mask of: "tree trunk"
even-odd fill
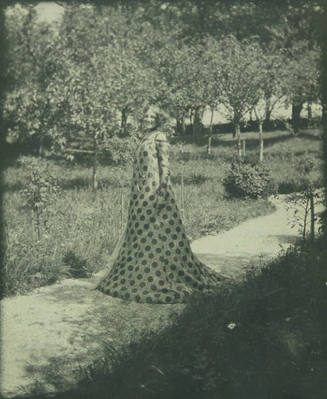
[[[310,208],[311,224],[310,235],[311,241],[314,241],[315,235],[315,215],[314,202],[314,198],[313,191],[310,191]]]
[[[244,138],[242,141],[242,156],[245,157],[246,153],[246,141]]]
[[[235,131],[234,138],[235,136],[237,141],[238,155],[240,159],[242,156],[241,140],[240,131],[240,126],[239,122],[236,122],[235,125]]]
[[[97,174],[97,143],[96,136],[94,133],[93,140],[93,151],[94,151],[93,155],[93,159],[92,176],[92,190],[95,191],[96,191],[98,187]]]
[[[120,132],[123,136],[126,132],[126,129],[128,117],[127,109],[126,108],[121,111],[121,125]]]
[[[195,144],[195,133],[194,118],[195,120],[194,115],[194,111],[192,108],[190,111],[190,120],[192,128],[192,135],[193,141]]]
[[[41,136],[39,144],[38,156],[39,155],[40,157],[44,157],[46,153],[46,149],[45,147],[43,138]]]
[[[259,121],[259,143],[260,141],[259,161],[262,162],[264,158],[263,153],[264,144],[263,139],[263,121]]]
[[[300,124],[300,115],[303,105],[303,103],[293,103],[292,106],[292,123],[294,134],[296,134],[299,132]]]
[[[36,209],[36,219],[37,235],[38,241],[40,241],[41,237],[40,222],[40,214],[38,209]]]
[[[32,232],[32,240],[34,244],[35,241],[35,216],[34,218],[35,212],[33,208],[31,211]]]
[[[308,214],[309,198],[307,198],[305,208],[304,219],[303,232],[302,237],[304,241],[306,237],[306,234],[307,218]]]
[[[194,124],[195,134],[195,142],[199,141],[198,140],[199,135],[201,127],[202,122],[201,113],[201,107],[196,107],[194,113]]]
[[[214,107],[211,107],[211,115],[209,129],[208,143],[207,150],[207,154],[210,155],[211,153],[212,134],[213,121],[214,111]]]
[[[176,130],[178,134],[184,135],[185,133],[185,119],[184,115],[178,115],[176,119]]]
[[[307,105],[307,115],[308,121],[312,120],[312,103],[309,102]]]
[[[322,103],[321,106],[322,104],[322,110],[321,119],[323,126],[326,126],[327,124],[327,104]]]
[[[272,109],[271,111],[271,100],[270,98],[266,98],[265,101],[265,121],[268,122],[270,121]]]

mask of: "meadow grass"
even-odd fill
[[[249,398],[253,399],[300,398],[321,399],[326,391],[327,351],[325,313],[326,305],[326,247],[323,239],[313,243],[290,249],[270,264],[250,267],[244,280],[226,283],[211,295],[191,298],[184,311],[158,330],[131,342],[129,346],[108,349],[107,355],[82,371],[80,385],[71,391],[55,394],[54,398],[125,398],[150,399],[183,398],[198,399],[219,398],[230,399]],[[90,170],[85,167],[49,162],[50,171],[60,178],[63,190],[47,216],[47,228],[43,227],[41,241],[36,241],[32,230],[30,213],[24,206],[24,198],[20,191],[26,184],[29,175],[17,162],[5,172],[6,190],[4,197],[7,245],[6,263],[7,273],[7,294],[26,291],[39,285],[47,284],[70,273],[72,263],[90,273],[99,270],[106,263],[114,247],[126,218],[131,167],[100,166],[99,171],[99,189],[95,195],[90,188]],[[172,181],[179,206],[184,209],[183,218],[187,233],[192,239],[206,233],[228,229],[248,218],[273,211],[266,200],[235,200],[226,198],[222,182],[235,152],[233,142],[221,143],[221,137],[217,137],[211,156],[207,155],[204,146],[185,145],[182,154],[176,145],[171,148]],[[310,155],[316,162],[309,178],[319,184],[321,155],[320,142],[315,134],[294,137],[274,132],[273,141],[266,140],[265,159],[280,190],[300,188],[303,181],[303,170],[298,166]],[[258,142],[254,141],[248,148],[248,155],[256,158]],[[184,180],[183,204],[181,193]]]
[[[46,164],[51,174],[58,178],[61,192],[40,217],[40,241],[36,236],[35,227],[32,223],[32,211],[26,205],[26,199],[22,191],[28,183],[29,171],[23,166],[31,161],[31,157],[19,157],[4,173],[3,217],[5,224],[5,244],[7,248],[4,265],[6,294],[22,293],[36,287],[54,282],[61,278],[72,275],[86,277],[107,266],[110,261],[110,257],[125,224],[128,208],[128,196],[132,171],[132,165],[113,166],[107,165],[99,166],[98,173],[99,188],[96,193],[92,192],[90,181],[91,169],[84,166],[56,160],[34,159],[37,165]],[[208,155],[205,146],[186,145],[172,145],[171,150],[171,172],[172,182],[187,234],[191,240],[198,238],[202,235],[227,230],[247,219],[273,212],[273,206],[264,199],[253,200],[227,199],[222,182],[228,172],[231,161],[235,155],[235,147],[230,135],[214,137],[212,154]],[[281,192],[289,192],[301,188],[303,174],[298,166],[307,155],[313,156],[316,161],[311,174],[312,181],[319,181],[320,175],[319,165],[321,161],[320,142],[317,132],[308,132],[305,136],[291,137],[283,132],[268,134],[265,143],[265,163],[270,167],[274,179]],[[256,157],[258,150],[257,134],[246,133],[249,141],[247,155]]]

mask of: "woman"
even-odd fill
[[[97,287],[103,293],[126,300],[149,303],[182,303],[194,291],[203,292],[216,285],[221,279],[217,274],[208,268],[193,254],[184,230],[170,181],[168,162],[168,143],[166,133],[159,129],[162,124],[162,114],[148,114],[145,121],[148,126],[148,131],[141,140],[136,152],[127,226],[115,251],[114,262],[111,269],[102,279]]]

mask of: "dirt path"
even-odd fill
[[[93,289],[101,273],[92,279],[84,280],[65,280],[61,283],[39,289],[27,295],[3,299],[1,303],[1,395],[8,398],[24,393],[61,391],[73,386],[78,378],[76,372],[79,368],[102,356],[107,344],[116,349],[148,332],[157,331],[169,324],[172,316],[182,311],[185,305],[149,305],[124,302],[102,294]],[[228,276],[235,278],[242,276],[247,265],[253,262],[261,262],[276,256],[282,248],[286,248],[295,241],[298,236],[297,228],[291,228],[288,222],[289,216],[283,200],[272,199],[278,209],[273,214],[247,221],[227,232],[214,236],[206,236],[192,243],[192,248],[206,264]]]
[[[205,236],[192,243],[192,250],[208,265],[227,276],[235,278],[241,276],[248,265],[252,263],[265,262],[276,257],[281,251],[286,249],[300,238],[300,231],[299,226],[292,227],[293,211],[287,209],[286,196],[279,196],[279,198],[272,197],[270,200],[276,207],[276,211],[270,215],[259,217],[246,221],[232,229],[217,235]],[[303,213],[302,209],[297,207],[299,215]]]

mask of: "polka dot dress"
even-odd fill
[[[168,144],[165,133],[153,132],[147,134],[142,140],[137,150],[134,167],[127,225],[117,248],[114,262],[110,270],[99,283],[97,288],[104,293],[122,299],[145,303],[167,304],[184,302],[187,297],[194,291],[205,292],[220,281],[219,276],[207,267],[193,254],[186,236],[179,213],[170,181],[168,163]]]

